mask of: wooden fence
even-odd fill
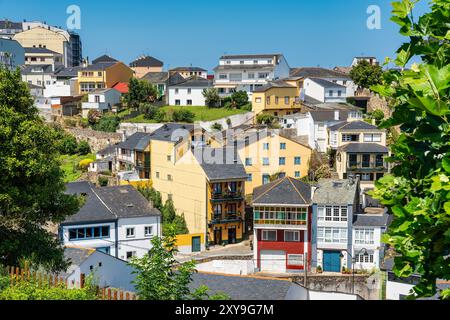
[[[51,287],[55,287],[63,285],[67,288],[85,288],[85,274],[80,274],[80,281],[76,283],[69,283],[69,280],[56,274],[53,274],[31,271],[25,265],[25,268],[13,267],[8,266],[6,269],[9,275],[10,281],[10,285],[13,286],[16,284],[27,281],[33,281],[39,286],[43,286],[47,285]],[[137,300],[137,297],[135,293],[129,292],[114,288],[98,288],[98,300]]]

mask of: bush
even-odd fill
[[[78,153],[78,154],[82,155],[86,155],[90,153],[91,151],[91,149],[87,141],[81,141],[78,145],[77,149]]]
[[[193,123],[194,121],[195,115],[196,114],[188,110],[182,109],[181,109],[173,112],[172,118],[174,122],[182,122]]]
[[[83,128],[88,128],[89,124],[89,123],[88,119],[83,118],[79,120],[78,125]]]
[[[96,123],[92,125],[92,128],[97,131],[110,132],[116,132],[116,131],[120,124],[120,119],[118,116],[114,115],[106,115],[102,117],[96,122]]]
[[[221,102],[221,107],[227,107],[225,106],[231,102],[231,97],[226,97],[222,99]]]
[[[65,118],[64,121],[64,125],[68,127],[76,127],[77,123],[77,121],[73,119],[67,118]]]
[[[248,103],[244,105],[240,108],[243,110],[249,111],[249,112],[253,110],[252,103]]]
[[[160,109],[160,110],[157,111],[153,118],[153,120],[159,123],[165,122],[167,117],[167,115],[165,111]]]
[[[60,139],[58,143],[57,141],[58,148],[61,154],[65,154],[72,155],[76,154],[78,151],[78,145],[75,137],[64,133],[64,134]]]
[[[94,162],[92,159],[83,159],[85,160],[81,160],[78,164],[78,168],[83,171],[84,171],[84,172],[88,170],[89,165]]]
[[[220,97],[217,89],[215,88],[207,88],[209,89],[204,89],[203,94],[203,95],[205,98],[205,104],[210,108],[214,108],[219,106],[220,104]]]
[[[99,176],[98,179],[98,183],[100,187],[104,187],[108,186],[109,179],[107,177]]]
[[[220,131],[222,130],[222,126],[221,124],[216,122],[217,123],[214,123],[211,127],[212,130],[216,130]]]
[[[234,92],[231,97],[231,100],[235,102],[236,107],[239,108],[249,103],[249,99],[248,95],[246,91],[236,91],[238,92]]]
[[[148,120],[153,120],[155,116],[159,109],[159,108],[148,103],[142,103],[139,108],[141,113],[144,114],[144,118]]]

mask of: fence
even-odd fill
[[[79,282],[70,284],[68,279],[65,278],[56,274],[52,274],[33,271],[30,271],[26,265],[25,268],[7,266],[6,269],[10,279],[10,285],[13,286],[25,281],[34,281],[39,286],[47,285],[51,287],[55,287],[63,285],[67,288],[85,288],[85,274],[81,273]],[[114,288],[98,288],[98,300],[137,300],[137,297],[135,293],[129,292]]]

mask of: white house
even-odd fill
[[[367,61],[369,64],[374,65],[379,65],[379,63],[376,57],[372,57],[369,56],[365,57],[354,57],[354,59],[352,61],[351,67],[353,67],[359,64],[359,62],[363,61]]]
[[[111,110],[113,106],[120,103],[121,94],[118,90],[111,88],[104,89],[98,89],[89,93],[88,96],[88,102],[82,102],[82,116],[86,118],[90,110],[96,110],[102,112],[106,112]]]
[[[289,77],[290,68],[285,58],[282,54],[250,54],[246,55],[227,55],[220,57],[219,64],[215,69],[214,87],[218,89],[220,96],[227,96],[236,91],[246,91],[251,101],[252,92],[257,88],[264,86],[270,81],[281,79]]]
[[[186,80],[173,84],[169,85],[168,89],[169,95],[169,105],[174,106],[205,106],[205,98],[203,95],[203,91],[208,88],[212,87],[212,81],[199,77],[193,77]]]
[[[54,51],[48,49],[43,47],[25,47],[25,64],[30,65],[48,64],[57,65],[63,66],[63,55]]]
[[[69,217],[60,225],[59,234],[63,245],[91,248],[104,252],[123,260],[129,260],[132,256],[142,257],[151,247],[151,239],[155,236],[161,236],[161,213],[155,208],[132,186],[119,186],[98,188],[86,181],[67,183],[67,193],[86,197],[86,201],[82,208],[76,214]]]
[[[80,286],[81,276],[82,274],[86,276],[93,275],[94,281],[100,288],[111,288],[120,289],[126,291],[135,292],[135,285],[132,283],[136,276],[132,273],[134,269],[125,261],[100,251],[93,249],[78,247],[66,247],[64,250],[64,259],[70,263],[69,268],[62,275],[66,280],[69,288],[76,288]]]
[[[76,78],[72,79],[66,80],[58,80],[54,81],[54,83],[45,87],[44,92],[44,96],[47,97],[68,97],[77,95],[78,91],[78,82]]]
[[[13,71],[16,67],[21,66],[25,63],[25,52],[23,47],[17,41],[6,38],[0,38],[0,64]]]
[[[301,99],[305,101],[305,95],[316,100],[323,103],[345,103],[347,96],[347,87],[334,82],[319,78],[306,78],[304,81],[303,87],[301,91]]]

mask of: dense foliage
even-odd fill
[[[195,115],[196,114],[191,111],[183,109],[178,109],[180,110],[175,110],[172,114],[172,120],[175,122],[180,122],[193,123],[194,121]]]
[[[422,63],[413,65],[410,70],[391,70],[384,75],[384,83],[371,88],[388,99],[393,110],[392,117],[381,124],[382,129],[400,125],[401,134],[391,147],[393,155],[390,160],[393,164],[392,175],[388,175],[378,181],[373,195],[389,208],[394,217],[389,233],[385,235],[384,241],[391,245],[397,254],[394,271],[398,277],[409,277],[413,272],[421,275],[420,283],[413,288],[417,297],[430,296],[436,293],[436,279],[450,280],[450,122],[450,31],[448,22],[450,21],[450,2],[446,0],[433,0],[430,12],[415,20],[412,13],[416,1],[404,0],[393,4],[393,21],[400,25],[400,34],[409,37],[409,42],[402,45],[394,62],[402,69],[414,57],[421,57]],[[450,288],[442,292],[443,298],[450,299]]]
[[[155,102],[158,98],[159,93],[156,87],[152,84],[147,81],[134,78],[131,78],[129,84],[129,93],[125,94],[124,99],[127,103],[129,107],[138,108],[141,103],[151,103]]]
[[[37,264],[45,265],[52,270],[64,268],[63,252],[57,239],[44,228],[48,222],[57,223],[63,221],[66,216],[73,214],[78,210],[79,202],[78,198],[64,194],[65,189],[63,172],[60,168],[59,157],[58,132],[44,123],[33,104],[27,84],[21,81],[20,70],[13,72],[0,67],[0,264],[11,265],[17,265],[20,259],[26,258]]]
[[[217,89],[215,88],[206,88],[208,89],[204,89],[202,93],[205,99],[205,104],[210,108],[215,108],[220,106],[220,97]]]
[[[116,132],[120,124],[120,119],[121,118],[116,115],[112,114],[106,114],[102,116],[92,125],[92,129],[97,130],[95,131],[112,132]]]
[[[352,68],[350,72],[350,76],[356,85],[360,88],[365,88],[369,89],[371,86],[379,84],[382,82],[382,78],[383,72],[382,67],[378,65],[373,65],[365,60],[361,60],[357,65]]]
[[[203,286],[195,290],[190,287],[193,275],[196,271],[194,261],[183,263],[178,263],[173,255],[177,252],[176,245],[176,233],[174,228],[169,228],[167,233],[163,238],[155,237],[152,240],[152,247],[148,253],[142,258],[133,258],[131,264],[135,269],[136,277],[134,283],[140,300],[183,300],[218,299],[229,299],[226,295],[222,294],[211,297],[207,294],[208,289]]]

